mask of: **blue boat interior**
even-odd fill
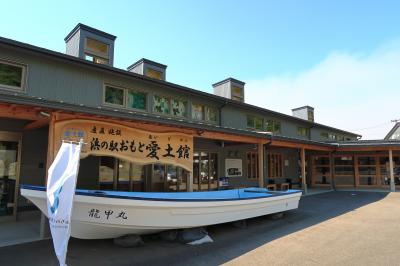
[[[76,189],[76,195],[81,195],[113,198],[136,199],[144,200],[167,201],[217,201],[238,200],[253,199],[258,198],[273,197],[297,193],[302,192],[299,190],[273,191],[269,191],[264,188],[251,187],[253,188],[245,188],[213,191],[195,192],[136,192],[114,191],[92,190],[88,190]],[[21,189],[25,189],[45,191],[47,187],[41,186],[21,185]]]

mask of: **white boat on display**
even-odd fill
[[[171,229],[192,228],[229,222],[286,211],[297,208],[302,192],[298,190],[276,191],[276,192],[261,188],[244,188],[227,190],[203,192],[169,192],[163,193],[84,190],[77,189],[74,197],[71,224],[71,235],[76,238],[87,239],[95,239],[114,238],[128,234],[149,234]],[[30,200],[47,216],[46,193],[46,187],[22,185],[20,194]]]

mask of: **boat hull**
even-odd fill
[[[188,228],[204,226],[235,221],[289,210],[298,208],[301,191],[289,193],[282,193],[267,197],[250,198],[231,200],[163,200],[114,197],[83,195],[75,194],[71,223],[71,235],[76,238],[87,239],[98,239],[113,238],[129,234],[149,234],[171,229]],[[20,194],[30,200],[47,216],[47,210],[46,191],[22,188]]]

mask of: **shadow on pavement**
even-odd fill
[[[114,245],[112,240],[88,240],[70,239],[67,261],[68,266],[81,265],[217,265],[229,261],[271,241],[352,211],[363,206],[376,202],[386,197],[388,193],[380,192],[330,192],[301,198],[299,209],[287,212],[283,219],[273,220],[266,216],[255,218],[248,220],[248,227],[244,229],[235,228],[230,224],[222,224],[208,227],[207,230],[215,242],[198,246],[192,246],[162,241],[155,236],[144,236],[145,243],[143,246],[134,248],[122,248]],[[0,248],[0,265],[58,265],[53,249],[51,239],[32,243]]]

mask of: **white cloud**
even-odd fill
[[[395,41],[380,47],[368,54],[333,52],[321,62],[310,69],[294,74],[285,74],[278,76],[268,76],[264,79],[248,81],[246,87],[246,102],[280,112],[291,114],[291,109],[305,105],[309,105],[315,107],[315,118],[316,122],[362,134],[364,139],[376,139],[383,138],[394,124],[389,121],[400,117],[400,41]]]

